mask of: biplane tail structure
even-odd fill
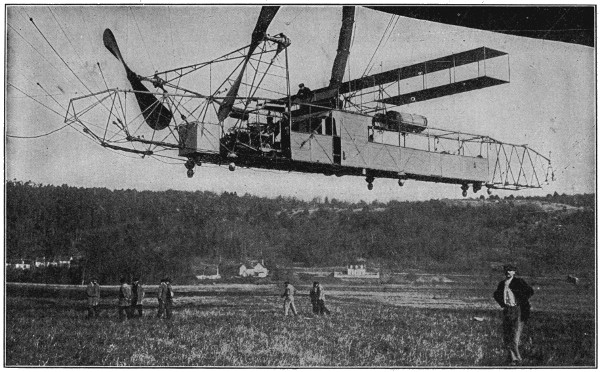
[[[341,83],[338,89],[338,93],[344,96],[347,102],[361,101],[355,105],[364,107],[363,112],[371,112],[379,110],[382,104],[397,106],[433,99],[507,83],[511,81],[507,53],[486,47],[480,47],[474,49],[379,73],[366,76]],[[314,96],[318,97],[328,94],[330,87],[314,90]]]
[[[103,41],[105,46],[123,65],[126,71],[127,78],[133,88],[138,105],[147,124],[154,130],[161,130],[167,128],[173,117],[171,111],[160,102],[153,93],[150,92],[143,84],[139,76],[130,69],[124,60],[120,51],[115,37],[111,30],[107,28],[104,32],[103,37]]]
[[[225,120],[231,112],[240,87],[241,82],[247,65],[256,48],[263,39],[268,28],[268,27],[279,9],[279,6],[262,6],[258,20],[252,34],[252,38],[248,50],[247,54],[244,60],[239,74],[237,78],[229,89],[225,98],[221,104],[217,114],[219,121]]]

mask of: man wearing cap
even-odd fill
[[[302,100],[307,100],[311,98],[312,98],[312,91],[302,83],[299,84],[299,89],[297,93],[297,98],[301,99]]]
[[[287,280],[284,284],[285,287],[284,292],[281,297],[284,298],[284,315],[287,316],[290,308],[295,317],[296,316],[298,315],[295,307],[294,300],[295,289]]]
[[[133,282],[132,289],[131,309],[131,313],[132,317],[135,316],[135,311],[137,310],[138,315],[141,319],[143,312],[143,306],[142,306],[144,295],[144,290],[139,277],[135,277]]]
[[[508,351],[511,365],[516,365],[521,364],[522,360],[519,350],[520,337],[522,332],[524,323],[529,318],[531,305],[530,307],[529,299],[534,293],[533,289],[523,279],[515,277],[517,269],[512,265],[507,265],[503,267],[506,279],[500,282],[494,294],[494,298],[503,309],[503,335],[504,345]]]
[[[86,291],[88,302],[88,318],[98,317],[98,308],[100,296],[100,287],[95,277],[92,277],[86,289]]]

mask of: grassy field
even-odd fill
[[[170,321],[155,318],[157,302],[152,295],[147,299],[145,317],[121,323],[117,321],[115,287],[104,288],[100,318],[92,320],[85,319],[85,304],[80,287],[61,290],[58,286],[43,296],[43,289],[26,291],[8,287],[5,311],[5,365],[10,366],[273,366],[281,367],[346,366],[400,367],[405,366],[503,366],[506,360],[501,345],[500,312],[490,296],[493,288],[453,284],[445,286],[358,286],[340,285],[327,287],[332,316],[312,317],[307,286],[298,286],[301,294],[295,299],[301,317],[283,317],[279,286],[273,285],[217,285],[177,287],[174,318]],[[532,319],[525,328],[521,350],[525,366],[596,366],[594,292],[561,287],[536,292]]]

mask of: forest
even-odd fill
[[[505,262],[517,263],[523,275],[556,275],[571,274],[593,278],[595,266],[595,194],[578,195],[550,194],[544,197],[498,197],[458,200],[403,201],[350,203],[328,198],[304,201],[289,197],[266,198],[225,192],[221,194],[205,191],[143,191],[44,185],[13,180],[5,183],[5,259],[33,259],[39,257],[71,256],[77,259],[77,275],[62,275],[62,282],[80,281],[82,277],[97,276],[102,283],[117,283],[120,275],[141,275],[149,282],[168,274],[179,284],[194,282],[194,264],[199,261],[217,264],[224,261],[264,260],[266,266],[272,269],[304,265],[309,267],[343,265],[360,257],[383,273],[404,270],[453,273],[486,273]],[[564,206],[558,209],[543,208],[547,204]],[[40,280],[22,276],[16,280]]]

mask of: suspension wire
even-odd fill
[[[61,25],[51,8],[52,7],[47,7],[54,19],[57,24],[67,40],[75,52],[75,53],[79,59],[83,66],[85,64],[83,60],[77,51],[77,50],[71,41],[69,37]]]
[[[173,54],[171,55],[177,55],[176,51],[175,50],[175,45],[173,37],[173,26],[171,14],[171,7],[167,7],[167,12],[169,19],[169,31],[170,35],[172,52]]]
[[[104,83],[107,90],[109,90],[109,88],[104,75],[100,64],[101,63],[97,62],[97,65],[99,69],[100,73]]]
[[[42,106],[56,114],[62,118],[64,118],[63,114],[62,114],[39,101],[32,96],[28,94],[10,82],[8,82],[6,83],[19,91],[29,98],[33,100]]]
[[[59,128],[43,134],[34,136],[19,136],[6,134],[6,137],[24,139],[33,139],[47,136],[59,131],[70,125],[71,124],[66,124]]]
[[[369,67],[371,64],[383,42],[384,38],[388,33],[389,30],[389,35],[392,33],[396,25],[397,21],[397,16],[393,15],[390,19],[387,25],[373,54],[367,65],[363,74],[363,77],[367,75],[372,70],[373,66]],[[392,23],[395,19],[396,21],[392,27]],[[386,40],[386,44],[389,38],[390,36],[388,36]]]
[[[87,87],[87,86],[71,68],[68,64],[57,51],[54,47],[49,41],[39,28],[35,23],[33,19],[30,16],[30,20],[40,34],[59,58],[71,72],[84,87],[92,94],[94,93]]]
[[[64,118],[63,114],[60,113],[34,98],[13,84],[9,82],[6,83],[19,91],[34,101],[50,111],[54,113],[62,118]],[[70,123],[67,123],[67,126],[70,126],[85,137],[93,141],[91,138],[89,138],[77,128]],[[63,128],[65,127],[61,127],[59,130]]]
[[[148,49],[145,42],[145,39],[139,27],[139,25],[136,19],[132,9],[130,5],[129,9],[131,14],[133,18],[137,29],[139,34],[140,34],[141,39],[144,46],[145,51],[147,55],[151,65],[152,65],[152,69],[156,71],[156,68],[153,62],[151,57],[148,52]]]
[[[66,108],[56,100],[53,96],[49,94],[39,82],[35,83],[49,96],[50,96],[59,107],[65,111],[66,111]]]
[[[10,28],[20,37],[34,50],[51,66],[57,71],[60,72],[59,68],[58,68],[47,59],[43,53],[42,53],[32,44],[16,30],[16,28],[11,25],[12,24],[7,23],[8,27]]]

